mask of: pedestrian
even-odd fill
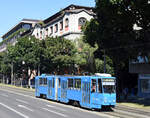
[[[30,89],[31,88],[32,90],[32,85],[31,80],[35,78],[36,74],[36,71],[34,69],[31,73],[30,77],[28,81],[28,85]]]

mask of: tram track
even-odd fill
[[[110,115],[115,117],[124,118],[149,118],[150,116],[150,112],[149,112],[145,110],[141,110],[134,108],[132,108],[124,106],[119,106],[117,105],[116,107],[111,110],[113,111],[103,111],[104,114]]]
[[[114,112],[104,112],[104,114],[112,116],[115,118],[135,118],[132,116],[128,116],[130,115],[123,114],[116,112],[112,111]]]

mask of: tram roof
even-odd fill
[[[91,78],[91,77],[96,79],[97,78],[105,78],[110,79],[108,78],[113,79],[114,79],[116,78],[109,75],[110,76],[106,76],[106,74],[104,75],[105,74],[97,75],[59,75],[47,74],[43,74],[37,77],[46,77],[44,76],[51,77],[64,77],[77,78]],[[108,74],[107,73],[107,75],[108,75]]]

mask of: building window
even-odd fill
[[[53,26],[51,26],[50,29],[50,34],[53,34]]]
[[[60,31],[63,30],[63,21],[61,21],[60,24]]]
[[[69,19],[67,17],[65,20],[65,31],[68,31],[69,29]]]
[[[81,29],[82,26],[85,25],[86,21],[86,18],[82,17],[80,19],[79,17],[78,24],[79,29]]]
[[[25,29],[30,29],[31,27],[31,25],[29,24],[25,24],[21,27]]]
[[[65,20],[65,27],[69,27],[69,19],[67,17]]]
[[[37,38],[39,38],[39,33],[37,33]]]
[[[55,24],[55,33],[58,32],[58,24]]]
[[[47,27],[45,36],[48,37],[48,29]]]
[[[42,39],[42,31],[40,31],[40,39]]]

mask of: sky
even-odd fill
[[[14,26],[20,22],[23,18],[32,19],[34,19],[43,20],[47,18],[64,8],[70,5],[71,4],[79,5],[84,6],[94,7],[95,5],[95,0],[1,0],[0,3],[0,41],[2,40],[1,37],[4,34]]]

